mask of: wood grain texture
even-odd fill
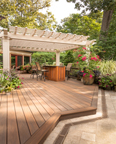
[[[44,73],[46,77],[46,79],[56,81],[65,81],[65,66],[46,66],[43,68],[48,69],[48,72]]]
[[[38,144],[36,143],[42,144],[47,137],[54,128],[59,121],[60,120],[88,115],[95,114],[96,112],[97,97],[98,87],[95,85],[90,86],[84,85],[79,81],[71,79],[67,81],[62,81],[56,82],[48,80],[44,82],[43,80],[31,79],[29,74],[25,74],[24,75],[20,75],[20,79],[21,77],[23,83],[22,88],[17,89],[13,91],[10,95],[5,95],[4,93],[0,94],[0,143],[3,144]],[[59,80],[60,75],[63,75],[63,71],[61,70],[60,69],[60,74],[58,72],[58,77],[57,77]],[[62,69],[64,67],[58,67]]]

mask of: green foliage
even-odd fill
[[[114,85],[116,86],[116,73],[112,75],[111,75],[110,79],[111,79]]]
[[[116,71],[116,61],[111,60],[107,61],[108,60],[104,60],[100,62],[99,69],[102,75],[110,74],[114,74]]]
[[[57,29],[58,32],[68,33],[72,33],[74,34],[88,36],[89,34],[91,40],[92,39],[96,39],[98,38],[100,33],[101,23],[102,14],[103,13],[99,12],[100,18],[97,17],[97,16],[90,14],[92,15],[85,15],[77,14],[73,14],[66,18],[62,20],[62,22],[63,24],[58,26]]]
[[[116,60],[116,8],[113,14],[113,16],[111,20],[109,30],[106,32],[102,33],[103,36],[102,39],[100,39],[97,43],[97,45],[103,49],[105,51],[106,51],[103,55],[101,52],[100,56],[104,59],[109,60],[111,59]]]
[[[32,58],[32,63],[35,64],[35,62],[39,62],[41,64],[46,64],[44,63],[52,64],[55,60],[55,53],[45,52],[35,52],[37,53],[33,53]]]
[[[99,81],[99,87],[108,88],[106,87],[110,86],[112,87],[113,85],[113,81],[111,79],[111,75],[105,75],[107,76],[103,76]]]
[[[75,59],[74,60],[73,51],[69,50],[71,51],[67,51],[65,56],[63,62],[65,66],[69,63],[73,63]]]
[[[0,92],[4,92],[3,91],[7,92],[11,92],[13,89],[21,87],[22,83],[19,77],[17,77],[15,73],[12,71],[11,73],[7,72],[1,72],[0,75]]]
[[[88,11],[88,10],[93,12],[97,12],[98,10],[102,11],[100,10],[108,10],[113,9],[116,5],[116,1],[114,0],[94,0],[96,1],[92,0],[82,0],[78,1],[74,0],[67,0],[67,2],[71,2],[75,3],[75,9],[76,7],[79,11],[82,7],[83,8],[83,12]],[[55,0],[57,1],[59,0]]]
[[[93,48],[94,47],[90,47],[90,49],[86,49],[85,47],[81,48],[80,48],[77,50],[79,54],[78,55],[76,59],[76,60],[81,71],[84,73],[83,76],[90,76],[91,78],[95,75],[93,71],[93,70],[97,70],[97,68],[99,65],[100,60],[98,54],[97,56]]]
[[[8,28],[8,25],[16,26],[21,27],[35,28],[40,29],[50,29],[55,28],[55,24],[56,24],[54,17],[51,12],[46,11],[46,13],[44,14],[39,10],[41,10],[45,8],[48,8],[50,5],[51,0],[40,1],[26,0],[10,1],[12,0],[1,0],[0,3],[0,14],[4,16],[5,16],[6,19],[4,19],[1,21],[0,22],[0,26],[4,28]]]

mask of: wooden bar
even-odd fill
[[[45,72],[46,79],[54,81],[65,81],[65,66],[44,66],[44,69],[48,69],[48,72]]]

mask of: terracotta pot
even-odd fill
[[[94,77],[90,78],[89,76],[84,76],[83,79],[83,83],[86,85],[92,85],[94,82]]]

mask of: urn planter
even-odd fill
[[[84,76],[83,79],[83,84],[86,85],[92,85],[94,82],[94,77],[90,78],[90,76]]]

